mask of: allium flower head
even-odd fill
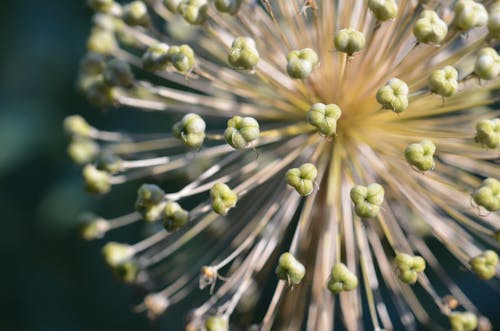
[[[113,107],[165,113],[162,134],[114,132],[97,129],[75,114],[64,122],[71,143],[69,153],[76,162],[84,165],[83,174],[87,189],[94,194],[111,194],[122,183],[133,182],[139,192],[129,199],[130,214],[87,217],[83,229],[84,238],[114,239],[110,231],[139,221],[156,232],[136,243],[105,243],[103,250],[105,260],[118,278],[145,288],[147,294],[138,309],[155,318],[199,290],[211,292],[206,302],[196,302],[187,315],[187,330],[304,330],[331,330],[340,324],[347,330],[414,330],[422,325],[434,330],[489,330],[489,323],[442,264],[436,246],[448,250],[457,272],[475,274],[473,278],[497,284],[500,217],[500,132],[498,98],[500,59],[498,52],[498,6],[494,1],[338,0],[149,0],[121,3],[111,0],[88,0],[95,13],[87,45],[88,53],[81,62],[78,86],[96,107],[105,109]],[[432,249],[427,238],[435,240]]]

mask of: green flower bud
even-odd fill
[[[83,239],[87,240],[91,240],[98,239],[102,238],[109,229],[109,225],[108,221],[103,218],[96,215],[89,213],[85,213],[80,219],[81,224],[80,229],[80,233]]]
[[[163,0],[163,3],[164,5],[171,13],[176,14],[178,13],[178,9],[179,5],[181,2],[181,0]]]
[[[489,31],[490,36],[495,39],[500,39],[500,3],[496,3],[492,5],[488,14],[488,22],[487,26]]]
[[[63,127],[66,134],[70,137],[81,136],[79,137],[89,138],[92,134],[95,129],[89,125],[85,119],[79,115],[72,115],[65,118],[63,122]]]
[[[103,12],[107,12],[112,9],[115,5],[115,1],[113,0],[87,0],[87,4],[92,10],[97,11]]]
[[[490,47],[480,49],[476,58],[474,69],[474,73],[481,79],[487,80],[491,80],[497,78],[500,73],[500,58],[496,50]]]
[[[205,327],[207,331],[228,331],[229,329],[228,321],[226,317],[217,315],[218,316],[211,316],[206,319],[205,323]]]
[[[347,29],[343,29],[337,32],[334,37],[334,44],[336,49],[341,52],[347,53],[348,56],[352,56],[356,52],[360,51],[364,48],[366,43],[364,35],[360,32],[353,29],[349,28]]]
[[[224,133],[224,137],[227,143],[236,149],[240,149],[245,148],[249,144],[255,141],[259,137],[260,133],[259,124],[254,118],[250,117],[245,117],[235,116],[227,121],[227,127]]]
[[[232,15],[236,15],[239,10],[243,1],[244,0],[215,0],[215,6],[218,11]]]
[[[149,17],[147,7],[144,2],[140,1],[133,1],[123,7],[123,21],[127,24],[131,26],[146,26],[149,22]]]
[[[187,45],[182,45],[180,46],[173,46],[168,50],[167,55],[168,60],[179,72],[184,73],[191,71],[193,67],[195,62],[194,53],[192,49]]]
[[[181,207],[178,203],[170,201],[166,203],[165,208],[163,214],[163,224],[166,231],[171,232],[175,231],[183,227],[189,220],[189,213]]]
[[[456,92],[458,88],[458,80],[457,82],[458,75],[458,71],[452,66],[446,66],[442,69],[436,70],[432,72],[428,79],[428,83],[432,93],[440,95],[443,97],[449,97],[453,96]]]
[[[193,113],[189,113],[184,116],[182,120],[174,124],[173,128],[173,132],[174,136],[181,140],[186,146],[195,148],[199,148],[203,143],[205,136],[205,131],[206,125],[203,119],[198,115]]]
[[[141,214],[143,219],[149,222],[153,222],[160,219],[165,206],[164,201],[165,194],[163,190],[156,185],[152,184],[144,184],[138,189],[137,198],[135,204],[135,208],[137,212]]]
[[[152,71],[165,70],[169,62],[168,56],[169,46],[163,43],[158,43],[149,47],[144,54],[142,58],[142,65],[145,70]]]
[[[109,150],[104,150],[99,153],[99,154],[97,158],[97,169],[105,171],[111,174],[114,174],[122,170],[122,159],[120,158]]]
[[[496,148],[500,143],[500,119],[495,119],[489,120],[485,119],[480,121],[476,123],[476,133],[475,140],[483,146],[490,148]]]
[[[435,166],[433,158],[436,148],[435,144],[432,141],[426,140],[421,141],[421,142],[408,145],[405,150],[405,157],[409,164],[415,167],[421,171],[425,171],[432,170]]]
[[[492,212],[500,210],[500,181],[494,178],[486,178],[482,183],[480,187],[475,190],[473,194],[473,198],[476,204],[483,207],[487,210]]]
[[[212,199],[212,208],[214,212],[220,215],[226,215],[229,209],[235,206],[238,198],[236,194],[232,191],[230,187],[223,183],[218,182],[213,185],[210,191],[210,195]]]
[[[118,59],[113,59],[107,63],[105,69],[103,73],[104,82],[110,86],[131,87],[134,83],[134,76],[130,67],[128,63],[125,62]]]
[[[298,168],[294,168],[290,169],[286,172],[285,177],[287,184],[293,187],[300,195],[305,196],[309,195],[313,192],[314,186],[314,181],[317,176],[317,168],[312,163],[306,163]]]
[[[436,12],[431,10],[424,10],[421,14],[419,19],[416,22],[413,28],[413,33],[418,42],[429,44],[438,44],[442,42],[445,38],[448,32],[448,27],[446,23],[442,20],[440,18]]]
[[[499,259],[497,253],[491,250],[486,250],[480,254],[470,259],[469,263],[472,269],[477,275],[480,279],[484,280],[488,280],[494,277],[496,272],[496,267],[498,263]]]
[[[107,55],[111,55],[118,47],[116,39],[113,32],[108,30],[97,28],[93,28],[89,37],[87,41],[87,50],[91,52]]]
[[[408,284],[412,284],[416,283],[418,277],[418,273],[425,271],[426,265],[425,260],[419,256],[413,256],[403,253],[397,253],[395,260],[396,265],[398,269],[398,277],[404,282]]]
[[[103,80],[100,79],[95,81],[90,84],[85,92],[88,101],[93,105],[100,108],[107,108],[115,105],[117,98],[117,91],[112,87],[106,84]]]
[[[307,113],[307,122],[317,128],[320,133],[325,136],[330,136],[336,134],[337,121],[341,115],[341,109],[335,104],[330,104],[326,105],[321,103],[314,103],[310,109]]]
[[[378,102],[382,105],[383,109],[389,109],[397,113],[400,113],[404,111],[408,108],[409,101],[408,100],[409,89],[407,84],[403,81],[397,78],[391,78],[387,83],[387,84],[378,90],[376,96]]]
[[[304,265],[297,260],[291,253],[287,252],[288,253],[284,253],[280,256],[278,265],[275,270],[275,272],[278,278],[287,282],[288,285],[296,285],[301,282],[305,275],[305,269]]]
[[[457,28],[463,31],[466,31],[473,28],[483,26],[487,23],[488,19],[488,14],[485,8],[482,4],[477,3],[472,0],[458,0],[454,8],[455,17],[454,21]]]
[[[393,19],[397,16],[398,8],[397,3],[393,0],[368,0],[368,7],[379,21],[385,21]]]
[[[133,250],[130,245],[114,242],[109,242],[103,246],[102,251],[103,256],[106,263],[109,267],[114,267],[123,263],[129,260],[133,255]]]
[[[187,22],[193,25],[199,25],[204,24],[208,17],[207,11],[208,9],[208,5],[206,0],[182,0],[179,4],[178,9],[177,7],[178,12],[182,15]]]
[[[337,294],[343,291],[350,291],[355,289],[358,285],[358,279],[356,275],[350,270],[349,270],[345,264],[338,262],[337,261],[332,268],[328,282],[327,287],[333,294]]]
[[[380,206],[381,206],[384,200],[384,190],[382,186],[376,183],[372,183],[366,187],[359,185],[355,186],[351,189],[350,194],[351,199],[354,204],[355,213],[360,217],[365,218],[372,218],[377,216],[380,210]]]
[[[99,145],[95,143],[92,139],[82,138],[77,138],[72,140],[68,146],[67,151],[69,156],[74,163],[81,165],[86,164],[94,160],[99,152]]]
[[[478,320],[475,314],[468,312],[454,312],[449,315],[449,320],[453,331],[471,331],[476,330],[478,324]]]
[[[233,41],[230,51],[229,49],[228,60],[231,65],[232,66],[237,69],[252,70],[257,64],[260,58],[258,51],[257,51],[255,42],[252,38],[248,37],[238,37]]]
[[[294,50],[288,53],[287,58],[287,72],[290,77],[297,79],[304,79],[308,77],[311,73],[314,68],[318,63],[319,59],[315,51],[309,48],[305,48],[300,50]]]
[[[121,264],[112,267],[112,270],[114,275],[118,280],[123,282],[129,284],[136,282],[137,278],[138,275],[140,270],[139,267],[135,261],[128,261]]]
[[[103,194],[108,193],[111,189],[110,176],[107,172],[98,170],[95,166],[88,164],[82,170],[85,186],[87,191],[93,194]]]
[[[80,72],[82,72],[91,75],[97,75],[102,74],[105,68],[106,64],[106,60],[105,55],[92,52],[88,52],[81,60],[79,66]]]

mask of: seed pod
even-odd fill
[[[490,47],[488,47],[480,50],[477,55],[474,68],[474,72],[480,79],[487,80],[492,80],[498,77],[500,73],[500,57],[496,51],[496,50]]]
[[[131,87],[134,83],[134,76],[130,67],[128,63],[125,62],[118,59],[113,59],[107,63],[103,73],[104,82],[110,86]]]
[[[395,262],[398,269],[398,277],[404,282],[408,284],[415,284],[418,278],[418,273],[424,272],[426,265],[425,260],[419,256],[413,256],[403,253],[398,253],[395,258]]]
[[[106,263],[109,267],[114,267],[123,263],[129,260],[133,255],[133,250],[130,245],[114,242],[109,242],[103,246],[102,251],[103,256]]]
[[[238,37],[233,41],[230,51],[229,49],[228,60],[230,65],[237,69],[252,70],[257,64],[260,58],[259,54],[256,48],[255,42],[252,38],[248,37]]]
[[[387,83],[387,84],[378,90],[376,96],[378,102],[382,105],[383,109],[390,109],[396,113],[400,113],[404,111],[408,108],[409,101],[408,100],[409,89],[407,84],[403,81],[397,78],[391,78]]]
[[[390,20],[395,18],[398,12],[398,8],[397,4],[395,0],[368,0],[368,7],[379,21],[385,21]]]
[[[473,194],[473,198],[476,204],[483,207],[487,210],[492,212],[500,210],[500,181],[494,178],[487,178],[481,183],[480,187],[475,190]]]
[[[458,29],[465,31],[469,30],[476,27],[480,27],[486,25],[488,18],[488,13],[483,5],[472,0],[458,0],[454,8],[455,17],[454,22]]]
[[[308,77],[312,72],[314,68],[318,63],[319,59],[315,51],[309,48],[305,48],[300,50],[295,50],[288,53],[287,58],[287,71],[290,77],[297,79],[304,79]]]
[[[237,14],[243,2],[243,0],[215,0],[215,6],[218,11],[232,15],[233,15]]]
[[[310,109],[307,113],[307,122],[317,128],[320,133],[325,136],[330,136],[336,134],[337,122],[341,115],[341,109],[335,104],[330,104],[326,105],[321,103],[314,103]]]
[[[298,168],[294,168],[290,169],[286,172],[285,177],[287,184],[293,187],[300,195],[305,196],[310,195],[314,188],[314,181],[317,176],[317,168],[312,163],[306,163]]]
[[[81,226],[80,227],[80,233],[82,238],[89,241],[91,240],[98,239],[102,238],[109,229],[109,225],[108,221],[103,218],[98,216],[91,213],[86,213],[80,217]]]
[[[127,24],[131,26],[145,26],[149,24],[149,17],[147,7],[143,1],[133,1],[123,7],[123,21]]]
[[[428,171],[434,169],[435,165],[433,158],[436,148],[433,142],[428,140],[424,140],[420,142],[408,145],[405,150],[405,157],[409,164],[415,167],[421,171]]]
[[[118,48],[118,44],[113,31],[108,30],[100,28],[93,28],[87,41],[87,50],[96,53],[106,55],[110,55]]]
[[[476,133],[475,140],[483,146],[490,148],[496,148],[500,143],[500,119],[495,119],[489,120],[485,119],[480,121],[476,123]]]
[[[472,269],[477,275],[480,279],[484,280],[488,280],[494,277],[496,272],[496,267],[498,263],[499,258],[495,251],[490,250],[486,250],[480,254],[470,259],[469,263]]]
[[[207,12],[208,8],[207,0],[182,0],[179,4],[178,9],[177,7],[178,12],[182,15],[187,22],[193,25],[201,25],[207,20],[208,16]]]
[[[384,200],[384,190],[382,186],[376,183],[372,183],[366,187],[361,185],[357,185],[351,189],[350,194],[351,199],[354,204],[355,213],[360,217],[365,218],[372,218],[377,216],[380,210],[380,206],[381,206]]]
[[[229,209],[235,206],[237,202],[237,196],[225,183],[216,182],[210,191],[210,195],[212,199],[212,208],[214,212],[220,215],[226,215]]]
[[[175,231],[183,227],[189,220],[189,213],[181,207],[178,203],[170,201],[166,203],[163,214],[163,224],[166,231],[170,232]]]
[[[254,118],[250,117],[245,117],[235,116],[227,121],[227,127],[224,133],[224,137],[227,143],[236,149],[240,149],[245,148],[249,144],[253,142],[259,137],[260,133],[259,124]]]
[[[195,61],[194,53],[190,46],[186,45],[182,45],[180,46],[173,46],[168,50],[167,55],[168,60],[179,72],[184,73],[191,71],[194,67]]]
[[[211,316],[206,319],[205,323],[205,327],[207,331],[228,331],[229,329],[228,321],[226,317],[217,315],[215,316]]]
[[[205,138],[205,133],[206,125],[203,119],[198,115],[193,113],[189,113],[184,116],[181,121],[174,124],[173,128],[173,132],[174,136],[181,140],[186,146],[194,148],[198,148],[202,145]]]
[[[478,324],[478,320],[476,315],[470,312],[454,312],[449,315],[449,320],[453,331],[471,331],[476,330]]]
[[[348,56],[352,56],[356,52],[361,50],[366,46],[366,41],[364,35],[360,32],[356,30],[348,28],[349,29],[343,29],[339,31],[335,34],[334,40],[334,44],[336,49],[341,52],[347,53]]]
[[[287,252],[282,254],[279,259],[279,263],[275,270],[275,272],[278,278],[285,281],[290,285],[296,285],[301,282],[305,275],[305,268],[292,254]]]
[[[449,97],[453,96],[456,92],[458,88],[458,80],[457,82],[458,75],[458,71],[452,66],[447,66],[442,69],[439,69],[432,72],[428,79],[428,83],[432,93],[440,95],[443,97]]]
[[[181,2],[181,0],[163,0],[163,3],[164,5],[171,13],[176,14],[178,13],[178,8]]]
[[[99,145],[91,139],[83,138],[75,138],[69,143],[67,150],[69,156],[73,162],[79,165],[86,164],[94,160],[99,152]]]
[[[413,33],[418,42],[429,44],[438,44],[442,42],[445,38],[448,32],[448,26],[444,21],[440,19],[437,13],[431,10],[424,10],[421,14],[419,19],[416,22],[413,29]]]
[[[168,57],[169,45],[162,43],[158,43],[149,47],[144,54],[142,58],[142,65],[145,70],[152,71],[165,70],[169,62]]]
[[[89,164],[84,167],[82,172],[85,183],[86,188],[89,193],[98,194],[103,194],[108,193],[111,189],[110,176],[107,172],[96,169],[96,167],[90,164]]]
[[[358,278],[344,263],[336,262],[332,268],[328,282],[327,287],[333,294],[337,294],[343,291],[350,291],[355,289],[358,285]]]
[[[141,214],[143,219],[149,222],[153,222],[160,219],[162,213],[165,206],[164,202],[165,192],[160,188],[156,185],[152,184],[143,184],[138,190],[137,194],[137,198],[135,204],[135,208],[137,212]]]

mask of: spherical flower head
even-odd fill
[[[289,76],[295,79],[304,79],[308,77],[312,72],[315,66],[318,64],[319,60],[318,56],[314,50],[310,48],[306,48],[298,50],[294,50],[288,53],[287,58],[287,72]]]
[[[144,54],[142,58],[142,66],[145,70],[152,71],[165,70],[169,62],[168,56],[169,46],[163,43],[156,43],[148,48]]]
[[[315,165],[310,163],[306,163],[297,168],[293,168],[288,170],[285,175],[286,183],[294,188],[300,195],[304,196],[308,196],[313,192],[314,188],[314,182],[318,174],[317,169]]]
[[[497,78],[500,73],[500,57],[496,51],[496,50],[490,47],[487,47],[480,50],[477,55],[474,68],[474,73],[481,79],[487,80],[491,80]]]
[[[103,194],[108,193],[111,189],[110,176],[107,172],[99,170],[93,165],[88,164],[83,168],[82,175],[83,173],[83,178],[85,182],[85,186],[88,192],[94,194]]]
[[[164,5],[171,13],[176,14],[178,13],[178,9],[181,2],[181,0],[163,0],[163,3]]]
[[[156,221],[160,219],[165,206],[164,202],[165,192],[161,188],[156,185],[152,184],[143,184],[138,190],[137,194],[137,198],[135,204],[135,208],[137,212],[141,214],[142,217],[145,221],[152,222]]]
[[[386,85],[379,89],[376,94],[377,101],[382,105],[383,109],[390,109],[396,113],[400,113],[404,111],[408,108],[409,103],[408,99],[409,89],[407,84],[403,81],[397,78],[393,78],[388,81]]]
[[[204,120],[198,115],[193,113],[189,113],[184,116],[181,121],[177,122],[173,127],[173,132],[174,136],[181,140],[186,146],[193,148],[198,148],[202,145],[205,138],[205,133],[206,125]]]
[[[336,134],[337,125],[337,121],[341,115],[341,111],[340,107],[335,104],[330,104],[326,105],[322,103],[314,103],[311,107],[307,114],[307,122],[317,128],[320,133],[325,136],[330,136]]]
[[[421,171],[428,171],[434,169],[435,166],[433,158],[436,148],[435,144],[429,140],[424,140],[420,142],[408,145],[405,150],[405,157],[409,164],[415,167]]]
[[[398,12],[398,8],[397,4],[395,0],[368,0],[368,7],[379,21],[387,21],[395,18]]]
[[[219,182],[215,183],[210,191],[210,195],[212,199],[212,208],[214,212],[220,215],[227,215],[228,210],[236,205],[238,199],[237,195],[230,187],[223,183]]]
[[[131,87],[134,82],[134,76],[130,67],[127,63],[121,60],[117,59],[113,59],[107,63],[103,73],[104,82],[110,86]]]
[[[143,1],[134,1],[129,3],[123,7],[123,19],[125,23],[131,26],[143,26],[149,24],[149,17],[147,7]]]
[[[454,312],[450,314],[449,319],[452,329],[452,331],[471,331],[475,330],[478,326],[478,320],[476,315],[470,312]]]
[[[428,79],[428,83],[432,93],[438,94],[443,97],[450,97],[454,95],[457,91],[458,87],[458,71],[452,66],[446,66],[442,69],[439,69],[432,72]]]
[[[355,212],[359,217],[366,218],[372,218],[377,216],[380,211],[380,208],[384,200],[384,189],[379,183],[373,183],[367,186],[357,185],[351,189],[350,194],[351,199],[354,204],[354,208]]]
[[[80,219],[81,223],[80,230],[81,237],[86,240],[93,240],[102,238],[109,229],[109,225],[108,221],[103,218],[98,216],[91,213],[85,213]]]
[[[440,18],[436,12],[432,10],[423,10],[419,18],[416,22],[413,28],[413,33],[418,42],[429,44],[438,44],[442,42],[446,36],[448,32],[448,27],[446,23],[442,20]]]
[[[228,331],[229,329],[229,324],[227,318],[224,316],[219,315],[215,315],[213,316],[209,316],[205,321],[205,327],[207,331]]]
[[[354,272],[353,272],[343,263],[338,262],[333,265],[327,285],[327,287],[332,294],[337,294],[344,291],[351,291],[358,287],[358,279]]]
[[[494,3],[490,8],[488,15],[488,21],[487,26],[491,37],[496,39],[500,39],[500,3]]]
[[[483,207],[487,210],[492,212],[500,210],[500,181],[494,178],[487,178],[481,183],[480,187],[475,190],[473,194],[473,198],[476,204]]]
[[[179,4],[177,10],[184,18],[189,24],[195,25],[199,25],[204,24],[208,17],[207,9],[208,11],[208,4],[206,0],[182,0]]]
[[[189,212],[184,209],[176,202],[168,201],[165,206],[163,213],[163,224],[166,231],[171,232],[175,231],[183,227],[189,220]]]
[[[305,269],[304,265],[297,260],[291,253],[287,252],[282,254],[279,259],[278,265],[275,270],[275,272],[278,278],[287,282],[288,285],[296,285],[300,283],[303,279],[305,275]]]
[[[366,44],[365,38],[362,32],[356,30],[354,29],[349,28],[345,29],[342,29],[337,32],[334,37],[334,44],[336,49],[341,52],[345,53],[349,56],[351,56],[355,53],[358,52],[364,48]]]
[[[129,245],[116,242],[109,242],[103,246],[102,251],[103,256],[105,261],[107,265],[111,267],[115,267],[127,261],[131,258],[133,254],[133,248]]]
[[[260,58],[258,51],[257,51],[255,42],[252,38],[248,37],[237,37],[233,42],[229,51],[228,57],[228,61],[230,65],[237,69],[252,70],[257,64]]]
[[[484,280],[488,280],[494,277],[496,272],[496,268],[499,260],[499,258],[496,252],[491,250],[487,250],[469,260],[469,263],[472,269],[477,275],[480,279]]]
[[[218,11],[232,15],[236,15],[238,12],[240,8],[243,1],[244,0],[215,0],[215,6]]]
[[[491,120],[485,119],[477,122],[476,125],[476,133],[475,140],[483,146],[489,148],[496,148],[500,143],[500,119],[493,119]]]
[[[418,274],[424,271],[426,267],[425,260],[420,256],[412,256],[408,254],[402,253],[398,253],[395,258],[395,262],[398,269],[398,276],[400,280],[408,284],[415,284],[418,278]]]
[[[195,63],[195,58],[194,53],[190,46],[186,45],[179,46],[173,46],[168,50],[167,55],[168,60],[179,72],[184,73],[188,72],[192,70]]]
[[[227,143],[236,149],[240,149],[245,148],[249,144],[257,140],[260,134],[259,124],[254,118],[250,117],[245,117],[235,116],[227,121],[227,127],[224,133],[224,137]]]
[[[463,31],[467,31],[473,28],[480,27],[486,25],[488,18],[488,13],[483,5],[472,0],[459,0],[456,4],[454,8],[455,17],[454,22],[458,29]]]

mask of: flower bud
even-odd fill
[[[321,103],[314,103],[310,109],[307,113],[307,122],[317,128],[320,133],[325,136],[330,136],[336,134],[337,122],[341,115],[341,109],[335,104],[330,104],[326,105]]]
[[[278,278],[287,282],[288,285],[296,285],[301,282],[305,275],[305,269],[304,265],[299,262],[291,253],[287,252],[288,253],[284,253],[280,256],[278,265],[275,270],[275,272]]]
[[[350,291],[355,289],[358,285],[358,279],[356,275],[350,270],[349,270],[345,264],[338,262],[337,261],[332,268],[328,282],[327,287],[333,294],[337,294],[343,291]]]
[[[304,79],[308,77],[311,73],[314,68],[318,63],[319,59],[315,51],[309,48],[305,48],[300,50],[294,50],[288,53],[287,58],[287,71],[290,77],[297,79]]]
[[[368,7],[379,21],[385,21],[390,20],[395,18],[398,12],[398,8],[397,3],[393,0],[368,0]]]
[[[180,46],[173,46],[168,50],[167,55],[168,60],[179,72],[184,73],[191,71],[193,67],[195,62],[194,53],[190,46],[186,45],[182,45]]]
[[[76,138],[71,141],[68,146],[67,151],[69,156],[73,162],[79,165],[86,164],[94,160],[99,152],[99,145],[97,144],[91,139],[84,138],[80,137],[81,138]]]
[[[457,82],[458,75],[458,71],[452,66],[446,66],[442,69],[439,69],[432,72],[428,79],[428,83],[432,93],[440,95],[443,97],[449,97],[453,96],[456,92],[458,88],[458,80]]]
[[[244,0],[215,0],[215,6],[218,11],[232,15],[236,15],[239,10],[243,1]]]
[[[478,325],[478,321],[476,315],[470,312],[454,312],[449,315],[449,320],[453,331],[471,331],[476,330]]]
[[[421,171],[425,171],[432,170],[435,166],[433,158],[436,148],[433,142],[428,140],[424,140],[420,142],[408,145],[405,150],[405,157],[409,164],[415,167]]]
[[[431,10],[424,10],[421,14],[419,19],[416,22],[413,28],[413,33],[418,42],[429,44],[438,44],[442,42],[445,38],[448,31],[448,27],[446,23],[442,20],[441,20],[436,12]]]
[[[195,148],[199,148],[203,143],[205,136],[205,131],[206,125],[203,119],[198,115],[193,113],[189,113],[184,116],[182,120],[174,124],[173,128],[173,132],[174,136],[181,140],[186,146]]]
[[[170,201],[166,203],[165,208],[163,212],[163,224],[166,231],[171,232],[175,231],[183,227],[189,220],[189,213],[181,207],[178,203]]]
[[[237,69],[252,70],[257,64],[260,58],[258,51],[257,51],[255,42],[252,38],[248,37],[237,37],[233,42],[230,50],[228,56],[228,61],[230,65]]]
[[[488,20],[488,14],[484,6],[472,0],[458,0],[454,8],[455,17],[454,22],[458,29],[465,31],[472,29],[472,28],[484,26]]]
[[[104,82],[110,86],[131,87],[134,83],[134,77],[129,64],[125,62],[118,59],[111,59],[106,65],[105,69],[103,73]]]
[[[127,261],[133,256],[133,250],[130,245],[114,242],[109,242],[103,246],[102,251],[103,256],[106,263],[109,267],[114,267]]]
[[[156,185],[152,184],[144,184],[138,189],[137,198],[135,204],[136,211],[140,213],[145,221],[153,222],[161,218],[162,213],[164,208],[164,204],[163,202],[165,195],[164,191]]]
[[[240,149],[245,148],[249,144],[255,141],[259,137],[260,133],[259,124],[254,118],[250,117],[245,117],[235,116],[227,121],[227,127],[224,133],[224,137],[227,143],[236,149]]]
[[[109,229],[109,225],[108,221],[103,218],[96,215],[90,213],[86,213],[80,218],[81,224],[80,229],[80,233],[82,238],[89,241],[91,240],[98,239],[102,238]]]
[[[178,9],[179,5],[181,2],[181,0],[163,0],[163,3],[164,5],[171,13],[176,14],[178,13]]]
[[[500,3],[496,3],[491,6],[491,7],[488,14],[488,21],[487,25],[489,32],[490,36],[495,39],[500,39]]]
[[[111,55],[118,47],[116,39],[113,32],[108,30],[97,28],[93,28],[87,42],[87,50],[91,52],[107,55]]]
[[[193,25],[200,25],[204,23],[208,17],[207,11],[208,9],[208,5],[206,0],[182,0],[179,4],[178,8],[178,12],[182,15],[187,22]]]
[[[145,70],[150,71],[155,71],[167,69],[166,68],[169,62],[168,57],[169,45],[162,43],[158,43],[149,47],[143,55],[142,58],[142,66]]]
[[[214,212],[220,215],[226,215],[229,209],[235,206],[237,202],[237,195],[232,191],[230,187],[223,183],[218,182],[213,185],[210,191],[210,195],[212,199],[212,208]]]
[[[114,174],[122,170],[122,160],[116,155],[109,150],[104,150],[99,153],[99,154],[97,158],[97,169],[105,171],[111,174]]]
[[[287,184],[293,187],[300,195],[305,196],[309,195],[313,192],[314,186],[314,181],[317,176],[317,168],[312,163],[306,163],[298,168],[294,168],[290,169],[286,172],[285,177]]]
[[[412,284],[416,283],[418,277],[418,273],[425,271],[426,265],[425,260],[419,256],[413,256],[403,253],[397,253],[395,260],[396,265],[398,269],[398,277],[404,282],[408,284]]]
[[[487,210],[492,212],[500,210],[500,181],[494,178],[487,178],[482,182],[480,187],[475,190],[473,194],[473,198],[476,204],[483,207]]]
[[[351,189],[350,194],[351,199],[354,204],[355,213],[360,217],[365,218],[372,218],[377,216],[380,210],[380,206],[381,206],[384,200],[384,190],[382,186],[377,183],[372,183],[366,187],[359,185],[355,186]]]
[[[115,5],[115,1],[113,0],[87,0],[87,4],[92,10],[102,12],[107,12],[112,9]]]
[[[112,267],[112,270],[114,275],[118,280],[123,282],[129,284],[136,282],[137,278],[138,275],[140,270],[138,264],[134,261],[130,260]]]
[[[131,26],[146,26],[149,22],[149,17],[147,7],[143,1],[134,1],[129,3],[123,7],[123,21],[127,24]]]
[[[105,68],[106,64],[106,57],[102,54],[92,52],[88,52],[81,60],[79,66],[80,72],[91,75],[97,75],[102,74]]]
[[[96,169],[96,167],[88,163],[83,169],[83,177],[85,182],[85,186],[88,192],[95,194],[103,194],[108,193],[111,189],[110,176],[107,172]]]
[[[80,137],[89,138],[92,134],[95,129],[89,125],[85,119],[79,115],[70,115],[64,119],[63,123],[63,127],[66,134],[70,137],[74,137],[78,136]]]
[[[409,89],[407,84],[403,81],[397,78],[391,78],[387,83],[387,84],[378,90],[376,96],[378,102],[382,105],[383,109],[389,109],[397,113],[400,113],[404,111],[408,108],[409,101],[408,100]]]
[[[476,123],[476,133],[475,140],[483,146],[490,148],[496,148],[500,143],[500,119],[495,119],[489,120],[485,119],[480,121]]]
[[[480,49],[476,58],[474,69],[474,73],[481,79],[487,80],[491,80],[497,78],[500,73],[500,58],[496,50],[490,47]]]
[[[211,316],[206,319],[205,323],[205,327],[207,331],[228,331],[229,329],[228,321],[226,317],[224,316],[216,315],[218,316]]]
[[[470,259],[469,263],[472,269],[477,275],[480,279],[484,280],[488,280],[494,277],[496,272],[496,267],[498,263],[499,258],[496,252],[491,250],[486,250],[480,254]]]
[[[352,56],[356,52],[360,51],[364,48],[366,43],[364,35],[360,32],[356,30],[348,28],[349,29],[343,29],[339,31],[335,35],[334,40],[334,44],[336,49],[341,52],[347,53],[348,56]]]
[[[103,80],[99,79],[91,83],[90,84],[85,92],[88,101],[93,105],[100,108],[106,108],[114,106],[116,104],[117,96],[117,91],[112,87],[106,84]]]

